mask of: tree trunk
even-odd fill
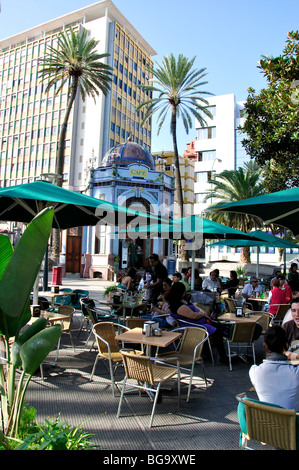
[[[251,263],[250,251],[250,247],[245,246],[247,247],[241,247],[241,255],[240,260],[242,263],[249,264]]]
[[[57,155],[56,168],[56,185],[62,188],[63,180],[64,153],[65,147],[65,141],[68,121],[76,97],[78,85],[78,77],[72,77],[71,92],[68,104],[60,132],[59,139]],[[59,265],[60,243],[60,229],[53,229],[53,233],[52,258],[55,265]]]
[[[179,208],[180,218],[184,218],[184,210],[183,195],[181,179],[179,159],[177,144],[176,129],[176,109],[175,105],[172,105],[171,133],[172,135],[174,151],[175,178],[178,201]],[[185,247],[185,240],[180,240],[181,261],[188,261],[187,259]]]

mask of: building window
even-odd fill
[[[198,140],[208,139],[212,139],[216,138],[216,127],[208,127],[206,128],[199,128],[197,131],[197,136]]]
[[[206,151],[198,152],[198,161],[213,161],[216,157],[216,150],[209,150],[211,151]]]

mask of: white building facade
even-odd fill
[[[211,205],[211,199],[204,203],[204,198],[208,192],[211,186],[208,182],[212,176],[225,170],[234,170],[243,165],[244,161],[250,161],[240,141],[245,137],[239,133],[238,128],[244,121],[243,113],[244,109],[243,102],[236,102],[235,94],[228,94],[209,98],[209,110],[212,114],[213,118],[209,118],[204,115],[203,116],[207,123],[207,127],[200,127],[199,122],[196,121],[195,126],[197,133],[195,144],[196,159],[194,168],[195,174],[194,192],[195,196],[195,200],[194,211],[196,215],[201,215],[208,206]]]

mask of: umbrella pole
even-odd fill
[[[192,250],[192,263],[191,280],[191,290],[194,290],[194,276],[195,260],[195,250]]]
[[[258,279],[259,273],[259,257],[260,249],[258,245],[257,248],[257,257],[256,272],[256,276]]]
[[[38,288],[39,276],[39,272],[38,274],[35,281],[33,288],[33,305],[38,305]]]
[[[43,281],[43,290],[46,291],[48,290],[48,245],[47,243],[46,251],[44,257],[44,264]]]

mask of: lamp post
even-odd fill
[[[211,178],[213,178],[214,166],[216,161],[219,161],[217,162],[222,163],[222,159],[221,159],[217,157],[213,160],[213,162],[211,172]],[[209,261],[211,261],[211,254],[212,248],[210,245],[209,250]],[[213,199],[211,196],[210,200],[211,198],[211,204],[212,206],[212,201]]]

